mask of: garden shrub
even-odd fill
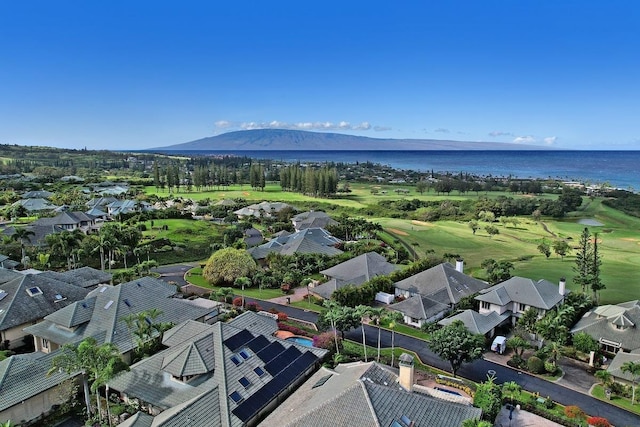
[[[528,360],[527,362],[528,370],[533,373],[537,374],[541,374],[545,372],[545,368],[544,363],[539,357],[535,356],[531,356]]]
[[[594,427],[611,427],[611,424],[605,418],[599,417],[590,417],[586,420],[588,424]]]
[[[320,348],[328,350],[331,352],[335,352],[335,341],[336,337],[334,332],[329,331],[320,334],[313,337],[313,347]],[[338,337],[339,346],[342,338]]]
[[[546,372],[552,375],[556,373],[557,369],[557,368],[553,363],[546,361],[544,363],[544,368]]]
[[[283,322],[288,320],[288,317],[286,313],[278,312],[277,313],[277,318],[278,322]]]
[[[579,407],[574,405],[569,405],[571,406],[566,406],[564,411],[566,417],[571,419],[578,418],[580,419],[584,417],[584,412]]]

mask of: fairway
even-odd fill
[[[432,192],[419,195],[411,185],[385,185],[361,183],[350,183],[351,192],[337,195],[332,199],[310,197],[297,193],[281,191],[279,184],[268,183],[264,191],[257,191],[247,186],[230,186],[223,190],[171,193],[164,191],[157,192],[152,186],[144,188],[148,195],[154,193],[160,196],[187,197],[196,200],[208,198],[213,202],[230,198],[241,198],[250,203],[265,201],[283,201],[304,209],[312,208],[325,210],[334,216],[342,212],[380,223],[393,238],[403,242],[421,257],[431,253],[442,255],[446,253],[460,255],[465,261],[465,272],[484,279],[485,272],[480,266],[484,259],[509,260],[514,264],[513,274],[534,279],[546,279],[556,284],[562,276],[566,278],[568,289],[575,291],[573,283],[576,246],[584,226],[577,222],[581,219],[597,220],[604,225],[590,228],[591,233],[599,233],[599,251],[602,260],[601,273],[603,281],[607,287],[601,294],[601,301],[605,303],[617,302],[640,298],[640,220],[603,205],[600,199],[583,198],[584,202],[580,209],[561,220],[546,218],[536,221],[530,217],[518,217],[519,223],[515,226],[495,222],[491,224],[480,221],[478,230],[473,233],[466,220],[443,220],[434,222],[371,216],[366,213],[383,200],[415,199],[433,201],[456,200],[475,200],[482,196],[492,199],[502,196],[518,198],[531,197],[526,195],[514,195],[503,192],[484,192],[459,195],[438,195]],[[208,225],[198,224],[195,232],[186,231],[183,227],[193,227],[195,223],[184,224],[167,222],[170,226],[166,236],[175,241],[195,241],[200,243],[216,234]],[[553,253],[548,259],[536,248],[543,241],[551,245],[558,239],[566,240],[572,249],[563,259]],[[494,225],[500,233],[491,237],[484,229],[487,225]],[[397,189],[407,190],[409,194],[398,194]],[[553,198],[558,196],[545,194],[539,198]],[[165,237],[163,233],[154,232],[155,237]],[[378,194],[371,194],[374,187]]]

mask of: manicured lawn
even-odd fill
[[[187,281],[195,285],[211,290],[211,292],[215,292],[222,287],[211,286],[202,276],[202,270],[199,266],[188,270],[186,277]],[[265,300],[278,297],[283,295],[281,289],[267,289],[249,288],[245,288],[244,295],[246,297]],[[235,295],[240,296],[242,292],[241,289],[234,289]]]
[[[636,392],[636,401],[634,405],[631,405],[630,399],[618,396],[612,395],[610,401],[606,398],[603,387],[600,385],[596,385],[592,390],[591,395],[601,400],[606,401],[612,404],[632,412],[640,415],[640,404],[638,400],[640,392],[637,388]]]

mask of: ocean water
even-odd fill
[[[258,159],[270,159],[286,161],[315,162],[329,161],[351,163],[368,161],[388,165],[394,168],[428,172],[432,170],[436,172],[469,173],[485,176],[531,178],[549,178],[569,181],[579,181],[590,184],[607,184],[614,187],[636,191],[640,190],[640,151],[558,151],[554,150],[536,151],[292,151],[185,151],[180,153],[191,155],[242,155]]]

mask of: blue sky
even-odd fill
[[[567,149],[640,149],[640,1],[605,1],[386,1],[209,1],[195,2],[131,1],[32,0],[0,2],[0,143],[49,145],[74,148],[139,149],[180,143],[233,130],[268,127],[330,131],[385,138],[420,138],[529,143]]]

